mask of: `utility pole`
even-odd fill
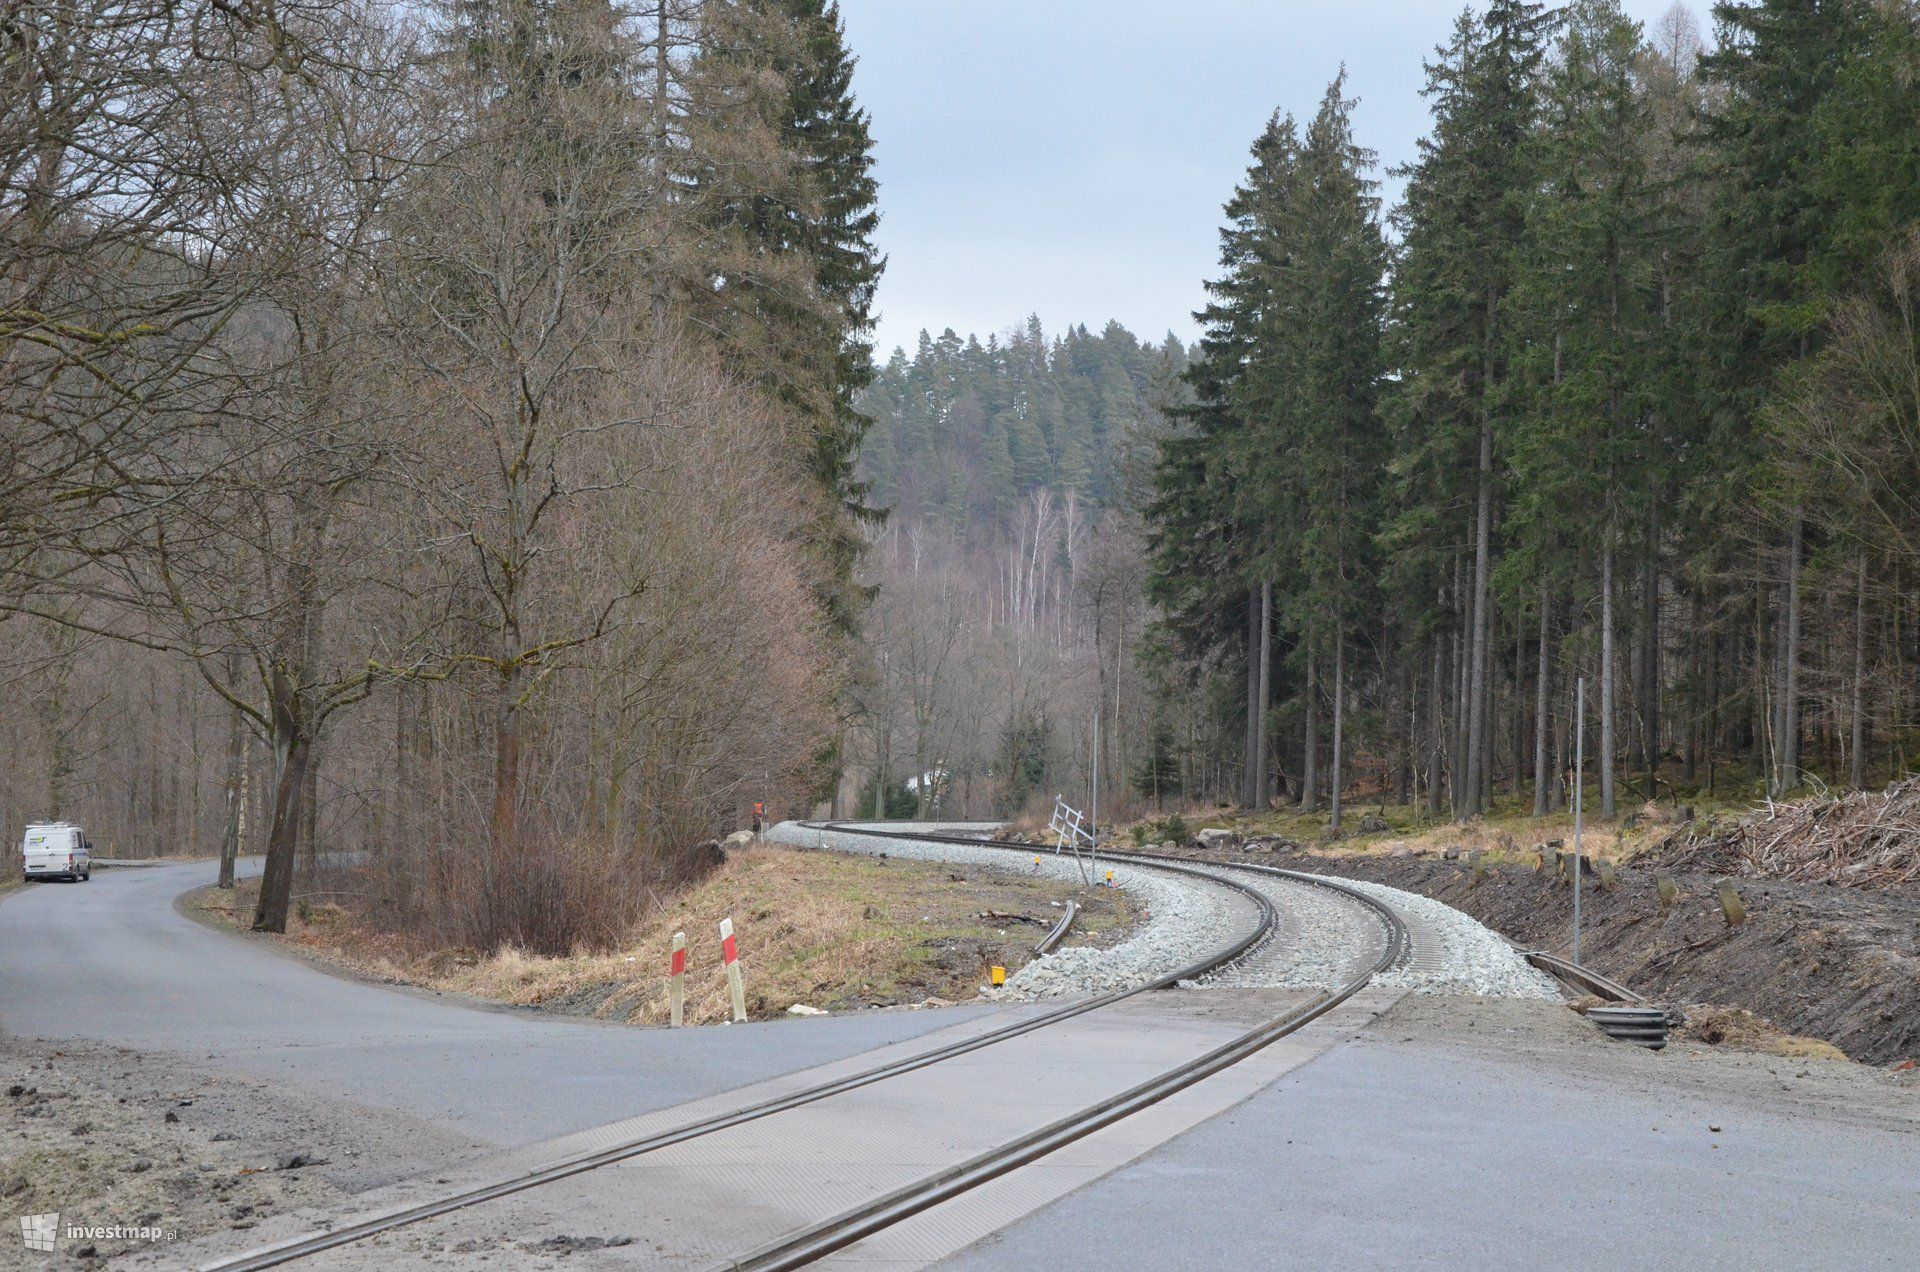
[[[1093,721],[1092,780],[1090,822],[1092,851],[1098,852],[1098,793],[1100,758],[1100,709],[1097,705]]]

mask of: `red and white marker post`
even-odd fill
[[[675,1028],[683,1026],[684,992],[684,979],[687,961],[687,938],[685,932],[676,932],[673,937],[668,988],[670,1008],[670,1026]]]
[[[733,1021],[743,1024],[747,1018],[744,999],[743,975],[739,966],[737,948],[731,917],[722,920],[719,926],[722,940],[722,951],[731,998]]]

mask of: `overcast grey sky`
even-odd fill
[[[1214,267],[1221,207],[1246,167],[1249,145],[1276,106],[1305,120],[1344,61],[1360,141],[1378,151],[1383,168],[1409,159],[1426,127],[1422,62],[1450,31],[1460,0],[1184,0],[841,0],[849,44],[859,59],[855,90],[873,118],[883,219],[878,239],[891,261],[878,295],[880,357],[898,343],[911,350],[919,329],[998,332],[1036,311],[1051,330],[1116,318],[1141,336],[1196,335],[1190,316]],[[1630,15],[1651,26],[1674,0],[1624,0]],[[1692,0],[1703,22],[1706,0]]]

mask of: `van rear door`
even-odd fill
[[[58,844],[57,855],[55,840],[60,837],[53,828],[31,828],[26,832],[23,844],[24,872],[28,875],[43,873],[61,873],[66,869],[65,840]]]

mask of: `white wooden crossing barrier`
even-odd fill
[[[743,1023],[747,1018],[744,997],[743,975],[739,966],[737,948],[732,921],[729,917],[722,920],[719,926],[722,940],[722,951],[731,999],[733,1021]]]
[[[687,959],[687,938],[684,931],[673,934],[668,986],[670,1009],[670,1026],[675,1028],[683,1026],[684,992],[684,981]]]

